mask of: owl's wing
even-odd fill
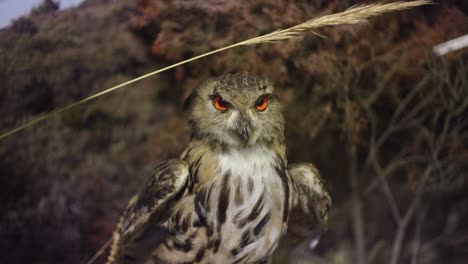
[[[142,260],[146,258],[157,245],[165,239],[167,235],[165,229],[159,226],[168,204],[172,198],[183,191],[185,188],[189,174],[189,170],[188,163],[182,160],[174,160],[166,161],[157,166],[143,188],[138,195],[132,198],[118,225],[116,230],[113,235],[113,242],[110,254],[107,263],[142,263]]]
[[[300,163],[296,164],[290,164],[288,167],[288,171],[292,180],[294,190],[293,209],[291,213],[291,220],[298,222],[294,225],[291,225],[288,231],[298,236],[307,237],[313,240],[318,238],[327,228],[328,213],[332,203],[331,198],[319,173],[315,166],[309,163]]]

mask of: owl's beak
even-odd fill
[[[243,145],[247,145],[249,143],[250,137],[252,133],[252,127],[249,121],[249,120],[242,118],[238,123],[235,129],[231,131],[233,132],[233,133]]]
[[[241,138],[244,144],[247,144],[249,140],[250,134],[249,130],[249,126],[247,125],[245,125],[242,127]]]
[[[234,126],[230,129],[231,135],[233,135],[239,142],[240,143],[246,146],[248,145],[251,136],[253,132],[253,127],[250,120],[246,116],[245,114],[241,112],[237,117],[235,120],[235,126]]]

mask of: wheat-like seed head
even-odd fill
[[[383,4],[378,4],[360,5],[354,6],[342,12],[337,13],[316,18],[286,29],[278,30],[268,34],[254,38],[241,42],[244,45],[253,45],[268,42],[273,42],[298,37],[305,32],[312,32],[320,36],[318,33],[314,32],[315,29],[327,26],[344,25],[349,25],[367,22],[369,18],[380,15],[384,13],[401,10],[412,8],[418,6],[432,4],[432,1],[426,0],[416,0],[418,1],[402,2],[398,2]]]

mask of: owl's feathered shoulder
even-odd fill
[[[128,258],[127,252],[131,252],[132,255],[137,254],[141,257],[147,252],[142,252],[147,246],[140,244],[135,246],[136,241],[153,245],[159,242],[155,240],[161,240],[163,230],[153,226],[158,223],[163,216],[164,210],[172,198],[183,191],[189,177],[189,167],[187,161],[176,159],[171,159],[162,163],[155,168],[140,193],[132,198],[118,225],[116,230],[113,235],[113,243],[110,256],[107,263],[113,263],[122,258]],[[135,252],[134,248],[140,248],[139,253]],[[141,239],[142,234],[145,234],[145,239]],[[148,236],[148,234],[152,232],[155,234]]]
[[[331,197],[319,172],[313,164],[309,163],[288,164],[288,171],[293,185],[294,193],[293,207],[298,211],[306,215],[305,221],[306,227],[310,232],[321,234],[326,228],[328,218],[328,214],[332,204]]]

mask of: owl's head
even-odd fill
[[[274,93],[273,85],[267,79],[248,74],[232,74],[213,79],[207,81],[193,91],[186,101],[185,106],[189,123],[192,129],[192,140],[206,140],[210,143],[214,143],[232,147],[241,147],[252,146],[256,144],[282,144],[284,140],[284,120],[282,114],[282,107]]]

